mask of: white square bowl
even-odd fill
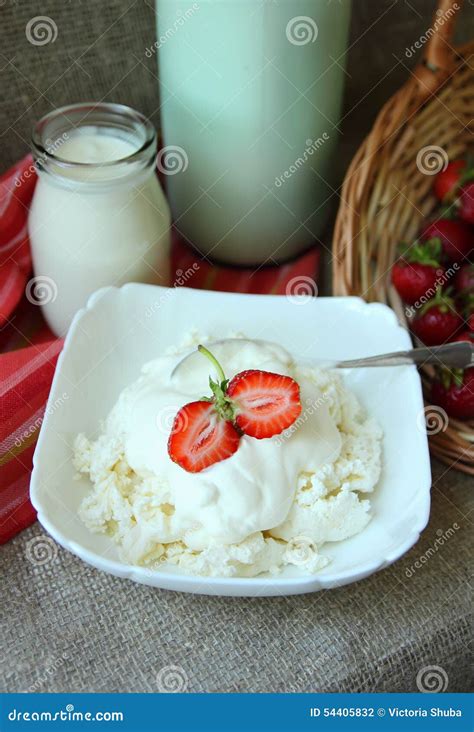
[[[77,508],[91,486],[85,477],[77,481],[72,461],[72,443],[78,432],[97,436],[100,422],[106,417],[122,389],[136,379],[143,364],[178,342],[193,328],[202,334],[222,337],[239,330],[249,337],[276,341],[296,355],[317,359],[357,358],[411,347],[409,334],[400,327],[392,310],[381,304],[368,304],[358,298],[326,298],[247,295],[129,284],[121,288],[107,288],[92,295],[87,306],[76,315],[60,355],[35,455],[30,496],[40,522],[57,542],[89,564],[114,575],[161,588],[217,595],[260,596],[296,594],[331,588],[362,579],[400,558],[417,540],[429,517],[431,476],[420,379],[414,366],[344,371],[344,379],[370,414],[377,418],[384,431],[382,477],[371,499],[373,519],[361,534],[342,542],[326,544],[322,552],[330,558],[330,564],[316,575],[301,577],[289,569],[277,577],[237,578],[201,578],[163,570],[155,571],[121,563],[112,539],[90,533],[78,518]]]

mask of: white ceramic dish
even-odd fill
[[[59,544],[95,567],[118,576],[161,588],[217,595],[250,596],[288,595],[332,588],[364,578],[398,559],[416,542],[429,517],[431,475],[426,434],[420,415],[423,409],[420,379],[414,367],[363,369],[344,373],[349,387],[354,390],[368,411],[378,419],[384,430],[382,478],[372,499],[373,520],[361,534],[343,542],[325,545],[323,552],[332,562],[315,576],[298,576],[290,570],[278,577],[238,578],[200,578],[163,570],[155,572],[120,562],[112,539],[90,533],[77,517],[77,507],[91,485],[86,478],[75,480],[71,446],[76,433],[97,434],[99,423],[108,413],[122,389],[138,376],[141,365],[180,340],[193,327],[202,333],[221,336],[237,330],[251,337],[277,341],[293,353],[309,358],[354,358],[410,347],[409,334],[399,326],[393,311],[381,304],[368,304],[357,298],[317,298],[228,294],[180,288],[170,289],[129,283],[120,289],[108,288],[95,293],[75,317],[58,364],[36,452],[31,483],[31,499],[43,526]]]

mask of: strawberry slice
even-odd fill
[[[228,458],[238,450],[240,435],[232,423],[220,417],[212,402],[202,400],[189,403],[180,409],[175,417],[168,443],[168,452],[171,459],[187,471],[195,473],[203,470],[213,464]]]
[[[297,382],[287,376],[259,370],[248,370],[238,373],[230,382],[226,378],[221,365],[208,349],[201,345],[197,348],[213,365],[219,381],[209,378],[209,384],[212,395],[184,405],[176,414],[168,442],[168,452],[171,459],[189,472],[199,472],[212,465],[228,458],[237,451],[242,433],[261,440],[279,434],[294,423],[301,413],[300,390]]]
[[[237,374],[229,383],[227,389],[227,395],[232,401],[235,412],[235,423],[245,434],[259,439],[271,437],[280,433],[287,428],[291,426],[301,413],[300,392],[298,384],[290,377],[260,370],[247,370]]]

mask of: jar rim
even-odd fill
[[[101,102],[82,102],[63,106],[55,109],[40,118],[34,126],[31,137],[31,143],[34,154],[44,162],[49,161],[59,168],[65,170],[79,167],[83,169],[104,168],[111,168],[116,165],[133,164],[145,155],[147,151],[154,152],[156,148],[157,134],[155,128],[149,119],[140,112],[129,106],[117,103]],[[113,120],[120,118],[129,122],[129,129],[137,131],[141,129],[144,135],[143,143],[135,150],[126,156],[110,161],[100,162],[86,162],[66,160],[45,146],[45,135],[49,125],[62,118],[67,122],[64,131],[98,124],[88,118],[93,113],[103,115],[102,127],[114,129]],[[71,115],[83,115],[77,125],[70,119]],[[110,124],[106,124],[109,116]]]

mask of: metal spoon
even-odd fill
[[[411,364],[422,365],[434,365],[458,368],[466,368],[474,365],[474,346],[467,342],[457,342],[431,347],[419,347],[409,350],[363,358],[336,362],[333,368],[353,368],[383,366],[394,366]]]
[[[456,368],[466,368],[474,365],[474,346],[467,342],[456,342],[439,346],[425,347],[419,347],[405,351],[401,351],[357,359],[337,361],[333,360],[310,360],[306,358],[295,358],[295,362],[322,368],[354,368],[408,365],[435,365]],[[241,338],[229,338],[215,341],[207,346],[235,343],[243,344],[254,343],[266,344],[263,340],[252,340]],[[185,356],[175,367],[172,372],[171,377],[191,358],[196,356],[196,352],[194,351]]]

